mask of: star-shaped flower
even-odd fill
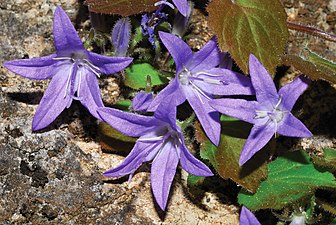
[[[260,223],[252,212],[248,210],[245,206],[243,206],[240,214],[240,225],[260,225]]]
[[[174,35],[163,32],[159,32],[160,38],[174,59],[176,66],[176,74],[175,79],[158,94],[147,111],[154,111],[165,98],[172,98],[176,99],[176,105],[181,105],[186,99],[189,102],[207,135],[214,144],[218,145],[220,137],[220,130],[219,113],[214,110],[209,104],[209,100],[213,99],[213,95],[240,95],[244,94],[248,95],[255,94],[249,78],[224,68],[218,68],[221,58],[220,53],[214,40],[210,40],[201,50],[194,54],[187,44]]]
[[[250,134],[244,146],[241,154],[239,163],[242,165],[247,161],[257,152],[266,145],[275,133],[278,133],[285,136],[296,137],[308,137],[312,136],[311,132],[306,128],[304,124],[292,115],[291,111],[295,103],[299,97],[305,90],[308,86],[308,80],[301,76],[292,82],[282,87],[278,93],[271,77],[255,56],[251,55],[249,61],[249,67],[252,84],[255,90],[257,101],[249,101],[241,99],[217,99],[210,102],[210,105],[215,109],[222,113],[242,120],[254,124]]]
[[[53,30],[56,53],[51,55],[39,58],[27,59],[22,59],[5,62],[4,66],[11,71],[26,78],[41,80],[52,78],[52,79],[38,107],[33,120],[33,130],[38,130],[46,127],[67,107],[71,105],[73,99],[78,100],[88,109],[93,116],[100,118],[95,109],[103,106],[97,78],[100,73],[107,74],[113,74],[125,68],[132,62],[132,58],[120,57],[109,57],[90,52],[85,49],[76,31],[68,17],[61,7],[57,7],[54,16]]]
[[[160,106],[155,112],[153,117],[129,113],[110,108],[99,108],[98,112],[105,122],[126,135],[134,137],[140,137],[132,150],[122,163],[121,165],[104,173],[105,176],[112,177],[120,177],[129,174],[131,179],[133,173],[138,169],[143,162],[152,161],[151,170],[151,184],[153,193],[156,200],[161,209],[165,210],[170,188],[175,175],[177,166],[179,161],[183,169],[192,174],[198,176],[211,176],[213,175],[209,168],[190,153],[185,145],[181,129],[176,123],[176,107],[172,107],[174,99],[165,99]]]

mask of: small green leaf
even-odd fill
[[[281,56],[284,52],[288,37],[288,31],[286,22],[287,18],[284,8],[279,0],[234,0],[212,0],[206,9],[209,13],[209,24],[216,33],[221,50],[225,51],[229,51],[231,55],[240,68],[246,73],[248,73],[248,62],[250,54],[254,54],[261,62],[270,74],[274,74],[276,67],[281,61]]]
[[[204,182],[205,178],[206,177],[197,176],[190,174],[188,174],[187,182],[188,186],[198,186],[202,184]]]
[[[290,66],[292,65],[303,73],[308,76],[313,80],[315,80],[322,79],[332,83],[336,84],[336,72],[331,69],[330,66],[326,66],[323,64],[315,64],[300,57],[295,55],[284,55],[282,58],[284,64]]]
[[[306,153],[299,151],[296,152],[289,152],[284,155],[279,157],[268,165],[268,178],[260,184],[260,186],[255,194],[250,194],[243,190],[239,193],[238,198],[239,204],[242,204],[254,211],[255,210],[270,208],[271,209],[280,209],[291,203],[299,200],[302,198],[313,194],[316,189],[321,188],[336,188],[336,183],[335,178],[331,172],[322,172],[316,169]]]
[[[335,73],[336,73],[336,64],[333,62],[328,60],[317,54],[313,52],[308,49],[304,49],[307,51],[307,60],[313,62],[314,64],[326,67],[331,70]]]
[[[145,89],[147,85],[147,76],[150,76],[151,81],[151,85],[154,86],[164,84],[168,82],[168,80],[163,77],[158,71],[153,68],[150,64],[146,63],[137,63],[139,64],[134,64],[126,69],[126,73],[124,83],[127,86],[133,89],[139,90],[140,89]]]
[[[158,7],[153,5],[158,1],[156,0],[86,0],[86,2],[85,2],[88,6],[90,11],[98,13],[111,14],[116,14],[120,15],[124,17],[144,12],[148,12],[153,11]]]
[[[334,220],[329,224],[332,225],[336,225],[336,218],[334,218]]]
[[[267,157],[264,151],[259,152],[256,157],[252,159],[242,167],[239,166],[239,160],[240,154],[251,128],[251,125],[244,122],[233,119],[224,115],[221,119],[223,120],[222,124],[221,140],[219,146],[217,147],[211,143],[204,133],[199,124],[196,124],[196,137],[201,145],[201,149],[200,154],[202,158],[210,161],[210,162],[222,178],[226,179],[230,178],[231,179],[248,190],[248,191],[255,192],[259,186],[260,182],[267,177],[267,167],[265,162]]]

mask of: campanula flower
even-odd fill
[[[243,206],[240,214],[240,225],[261,225],[260,223],[252,212],[248,210],[245,206]]]
[[[146,14],[143,15],[141,21],[141,30],[143,35],[146,36],[148,35],[148,40],[152,45],[155,49],[156,48],[155,39],[155,30],[156,26],[157,26],[163,22],[168,18],[166,14],[157,10],[156,12],[151,15],[151,17],[147,17],[149,16]]]
[[[126,18],[122,18],[117,21],[112,30],[111,36],[112,44],[114,48],[114,51],[117,56],[126,56],[127,50],[129,46],[129,44],[131,33],[131,22],[130,20],[127,16]]]
[[[5,62],[4,66],[11,71],[26,78],[41,80],[52,78],[52,79],[38,107],[33,120],[32,126],[33,130],[38,130],[44,128],[50,124],[64,109],[69,107],[74,99],[80,101],[90,112],[94,117],[100,118],[95,109],[103,106],[97,78],[101,73],[106,74],[113,74],[125,68],[132,62],[132,58],[120,57],[109,57],[90,52],[85,49],[76,31],[68,17],[61,7],[57,7],[54,16],[53,30],[56,53],[51,55],[39,58],[27,59],[22,59]]]
[[[249,95],[254,93],[251,83],[249,78],[229,70],[216,67],[219,65],[221,57],[216,43],[212,38],[201,50],[194,54],[188,45],[179,38],[171,34],[163,32],[159,32],[160,38],[175,61],[176,67],[176,74],[175,79],[170,82],[156,97],[151,104],[148,111],[154,111],[165,98],[172,98],[176,99],[176,105],[181,105],[186,99],[189,102],[207,135],[214,144],[218,145],[220,137],[220,124],[219,119],[220,115],[209,105],[209,101],[213,99],[213,95],[235,95],[244,94]]]
[[[158,204],[163,211],[166,207],[169,191],[175,175],[177,166],[179,162],[182,168],[193,175],[200,176],[213,176],[211,170],[203,163],[197,159],[190,153],[185,145],[181,129],[176,123],[176,108],[172,103],[175,99],[165,99],[155,112],[153,116],[146,116],[124,112],[116,109],[108,108],[99,108],[98,112],[103,120],[119,131],[128,136],[135,137],[139,137],[130,153],[119,166],[104,173],[105,176],[112,177],[120,177],[129,174],[131,179],[133,173],[138,169],[143,162],[152,161],[150,178],[152,190],[155,198]]]
[[[210,105],[215,109],[222,113],[242,120],[254,124],[250,134],[244,146],[241,154],[239,163],[242,165],[247,161],[257,152],[266,145],[275,133],[278,133],[285,136],[296,137],[311,137],[312,135],[310,131],[306,128],[304,124],[300,121],[290,112],[298,98],[305,90],[308,86],[308,80],[301,76],[283,87],[277,92],[276,88],[271,77],[255,56],[251,55],[249,61],[249,69],[253,87],[255,89],[257,101],[249,101],[241,99],[217,99],[210,102]]]

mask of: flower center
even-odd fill
[[[189,70],[185,69],[183,71],[178,74],[178,76],[179,80],[182,85],[187,85],[191,82],[189,82],[189,77],[192,77],[192,74]]]
[[[72,64],[69,71],[64,96],[64,98],[69,95],[74,99],[79,99],[80,97],[80,87],[83,73],[82,72],[83,68],[87,69],[94,73],[97,77],[100,77],[100,73],[99,75],[100,70],[97,66],[93,65],[87,58],[87,54],[85,52],[79,51],[80,52],[75,52],[71,53],[69,57],[65,56],[66,57],[57,57],[52,59],[56,60],[63,61],[67,64],[71,63]]]
[[[286,112],[280,109],[279,108],[280,105],[282,101],[282,97],[281,95],[276,105],[270,110],[256,110],[256,114],[255,119],[259,119],[268,118],[267,122],[271,121],[272,122],[276,124],[276,125],[282,121]]]

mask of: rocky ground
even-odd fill
[[[142,167],[128,186],[127,179],[111,180],[104,178],[101,173],[119,164],[124,157],[118,154],[104,151],[99,144],[97,137],[97,121],[87,113],[85,108],[74,102],[70,109],[64,111],[53,124],[44,130],[32,133],[31,126],[32,118],[45,89],[49,81],[34,81],[16,76],[1,66],[0,71],[0,201],[0,224],[184,224],[238,224],[238,216],[239,208],[235,202],[236,189],[234,184],[227,180],[216,184],[217,188],[207,187],[203,190],[189,191],[185,188],[185,172],[179,172],[175,178],[167,213],[162,212],[153,201],[150,189],[148,166]],[[61,4],[83,36],[87,35],[90,25],[87,19],[87,9],[79,1],[36,0],[0,1],[0,64],[7,60],[37,57],[50,54],[54,51],[52,32],[52,18],[55,6]],[[336,147],[335,130],[331,130],[336,127],[334,117],[336,111],[335,98],[335,89],[325,82],[316,82],[300,103],[304,110],[301,115],[312,129],[318,133],[315,139],[297,144],[308,149],[327,147]],[[308,22],[330,32],[335,32],[336,16],[336,0],[309,1],[283,0],[290,19],[305,22],[302,18],[308,18]],[[104,100],[108,103],[113,102],[119,91],[114,78],[105,77],[100,81]],[[309,43],[330,58],[335,57],[335,45],[312,38],[308,38]],[[305,41],[307,37],[293,33],[293,37]],[[290,51],[296,51],[297,47],[290,45]],[[203,40],[193,40],[199,44]],[[194,25],[193,29],[200,29]],[[203,22],[201,26],[207,26]]]

